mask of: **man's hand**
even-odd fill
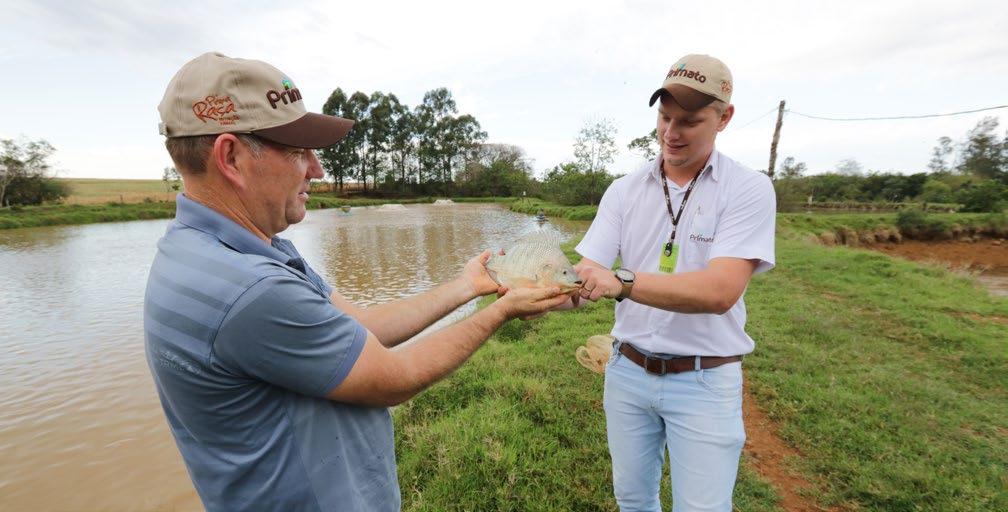
[[[508,319],[519,318],[526,320],[540,316],[546,312],[563,304],[569,299],[569,295],[562,293],[558,287],[549,287],[545,288],[525,288],[505,289],[503,293],[494,304],[497,307],[502,308],[503,312]]]
[[[466,284],[475,297],[483,296],[500,291],[500,287],[490,276],[486,268],[486,264],[490,257],[491,251],[487,250],[479,255],[471,259],[466,263],[462,272],[459,278]]]
[[[580,290],[580,298],[592,301],[597,301],[603,297],[615,298],[622,292],[623,286],[622,282],[618,279],[612,271],[596,264],[595,265],[582,261],[575,265],[575,270],[582,281],[582,286]]]

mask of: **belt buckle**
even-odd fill
[[[645,356],[644,367],[646,373],[658,376],[662,376],[666,374],[666,360],[662,358],[654,358],[649,356]],[[660,361],[660,372],[652,372],[649,368],[648,362],[654,360]]]

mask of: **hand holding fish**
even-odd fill
[[[587,263],[583,261],[574,267],[577,272],[579,277],[582,281],[582,286],[579,294],[581,298],[595,302],[604,297],[613,298],[617,297],[622,291],[622,284],[612,271],[598,265]]]
[[[469,260],[465,265],[460,278],[464,281],[475,297],[479,297],[495,293],[503,294],[503,290],[487,271],[486,265],[491,256],[491,251],[487,250],[479,255]]]
[[[569,296],[559,288],[554,286],[548,287],[538,287],[516,288],[507,290],[492,306],[499,307],[508,319],[521,318],[525,319],[538,316],[562,304],[568,300]]]

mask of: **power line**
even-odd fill
[[[788,109],[785,112],[812,119],[832,121],[864,121],[887,120],[916,119],[952,116],[980,112],[999,109],[1008,108],[1008,105],[1001,105],[978,109],[949,113],[906,116],[876,117],[852,118],[839,118],[811,115],[798,112]]]
[[[765,113],[754,119],[734,129],[739,130],[748,126],[760,120],[779,108],[775,106],[769,110]]]

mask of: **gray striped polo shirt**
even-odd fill
[[[176,218],[160,241],[149,276],[143,309],[147,359],[168,423],[206,510],[365,511],[399,510],[401,504],[395,464],[392,418],[387,408],[362,407],[328,400],[324,397],[343,381],[361,353],[366,336],[364,327],[329,303],[330,286],[306,264],[291,242],[275,237],[269,246],[249,231],[213,210],[179,193]]]

